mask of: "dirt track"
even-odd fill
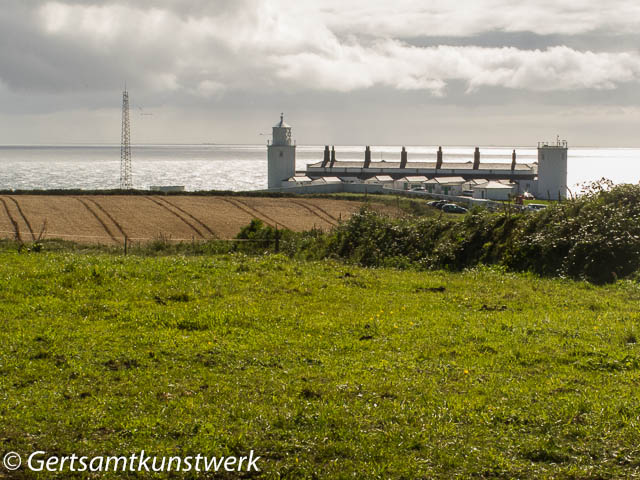
[[[162,238],[178,241],[232,238],[255,217],[268,224],[300,231],[313,228],[330,229],[342,219],[346,219],[360,208],[360,202],[332,199],[280,198],[221,196],[115,196],[89,195],[69,196],[25,195],[0,195],[0,237],[17,239],[28,242],[41,238],[57,238],[85,243],[121,244],[125,236],[136,242],[144,242]]]

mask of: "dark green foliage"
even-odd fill
[[[640,215],[637,208],[640,203],[640,185],[621,185],[608,190],[598,189],[577,200],[553,206],[535,215],[524,216],[519,222],[518,227],[514,232],[512,244],[503,257],[506,264],[517,269],[526,269],[545,274],[557,274],[584,278],[597,283],[609,282],[621,277],[629,276],[640,268]]]
[[[606,283],[636,273],[640,267],[640,185],[619,185],[608,190],[595,183],[587,194],[578,199],[552,205],[545,210],[535,213],[492,213],[475,208],[460,222],[450,217],[388,218],[365,208],[339,227],[318,245],[307,245],[306,248],[314,248],[318,257],[341,257],[365,266],[398,266],[416,265],[425,268],[442,268],[458,270],[481,264],[500,264],[514,270],[587,279],[595,283]]]
[[[247,253],[259,253],[278,250],[280,247],[280,241],[283,235],[282,230],[266,225],[259,219],[252,219],[249,225],[243,227],[236,237],[238,241],[234,247],[235,250]],[[289,230],[287,234],[291,233]]]
[[[324,241],[324,236],[321,230],[312,230],[305,232],[294,232],[288,229],[276,228],[265,224],[259,219],[253,219],[250,223],[241,230],[236,237],[233,247],[233,251],[238,251],[251,254],[272,253],[284,253],[290,256],[298,254],[303,257],[306,256],[302,252],[308,251],[312,247],[317,247]]]

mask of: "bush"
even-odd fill
[[[537,213],[497,214],[478,209],[472,210],[461,222],[433,217],[393,219],[364,208],[329,234],[312,236],[294,246],[304,257],[339,257],[366,266],[417,266],[423,268],[441,268],[458,270],[481,264],[500,264],[513,270],[530,271],[544,275],[559,275],[585,279],[597,283],[604,283],[632,275],[640,269],[640,189],[638,185],[623,185],[612,187],[598,183],[590,186],[585,194],[577,199],[556,204]]]

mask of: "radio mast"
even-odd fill
[[[129,96],[125,83],[125,88],[123,92],[122,115],[121,149],[120,182],[120,189],[132,189],[131,155],[130,134],[129,103]]]

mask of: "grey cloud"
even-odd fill
[[[519,89],[567,90],[574,88],[614,89],[617,84],[637,80],[638,51],[584,51],[559,44],[540,50],[483,46],[507,37],[520,39],[520,43],[543,38],[537,33],[480,32],[462,45],[426,45],[426,37],[413,37],[413,42],[371,36],[378,31],[383,35],[397,33],[399,38],[429,30],[429,22],[435,25],[457,18],[472,31],[477,31],[490,10],[492,21],[484,28],[506,28],[510,18],[527,12],[533,19],[541,16],[540,8],[516,6],[496,16],[496,8],[506,6],[500,0],[463,1],[458,12],[445,2],[434,2],[428,10],[411,0],[398,0],[408,10],[391,9],[386,2],[341,2],[341,14],[331,14],[331,8],[318,9],[315,2],[303,1],[294,4],[253,0],[204,2],[195,0],[158,2],[122,0],[111,2],[94,1],[15,3],[0,14],[0,78],[9,88],[42,91],[108,90],[128,79],[132,85],[156,92],[182,91],[186,95],[214,97],[229,91],[259,89],[269,92],[283,84],[295,90],[350,91],[380,85],[400,89],[419,89],[437,96],[445,92],[448,81],[465,79],[471,89],[494,85]],[[590,8],[581,15],[566,7],[557,9],[575,29],[600,28]],[[603,15],[602,22],[621,23],[624,15]],[[544,29],[551,30],[560,23],[551,13]],[[408,23],[406,30],[399,27],[404,21]],[[543,37],[562,39],[558,34]]]
[[[607,52],[636,51],[640,45],[640,33],[628,33],[624,34],[615,32],[599,30],[593,32],[571,35],[550,34],[544,35],[526,31],[516,32],[490,31],[468,36],[433,36],[407,37],[403,39],[409,44],[420,47],[429,47],[441,45],[456,46],[476,46],[494,48],[509,46],[526,50],[539,49],[543,50],[558,45],[563,45],[573,49],[584,51]]]
[[[419,138],[419,132],[451,109],[447,122],[465,110],[484,113],[500,107],[513,116],[536,110],[532,105],[565,112],[577,107],[627,108],[640,104],[636,91],[640,77],[640,6],[628,0],[616,0],[605,9],[593,2],[575,0],[515,3],[504,0],[417,1],[331,0],[286,2],[282,0],[192,0],[32,1],[6,0],[0,13],[0,112],[13,115],[75,111],[95,112],[113,108],[117,122],[118,95],[126,79],[136,106],[159,109],[160,114],[146,123],[151,126],[168,109],[187,126],[176,131],[195,130],[188,117],[203,119],[225,132],[224,115],[241,125],[241,117],[271,124],[268,113],[285,109],[301,117],[304,110],[315,112],[309,131],[326,121],[325,130],[338,139],[345,123],[360,120],[359,131],[377,131],[388,119],[408,110],[403,126],[416,123],[410,138]],[[550,113],[539,121],[553,124]],[[590,110],[588,118],[600,118]]]

